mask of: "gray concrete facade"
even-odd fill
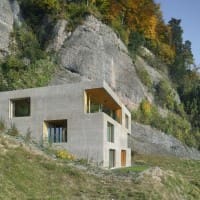
[[[4,119],[8,128],[11,124],[15,124],[20,133],[26,135],[28,128],[31,132],[31,137],[38,142],[48,142],[48,128],[45,122],[53,120],[67,120],[67,142],[53,143],[53,145],[66,149],[77,157],[82,158],[90,159],[100,164],[104,167],[109,167],[109,150],[114,150],[115,156],[114,167],[122,167],[122,151],[125,151],[125,162],[124,166],[131,166],[131,151],[128,147],[128,133],[131,133],[131,114],[107,84],[102,81],[87,81],[83,82],[63,85],[34,88],[4,92],[0,92],[0,117]],[[87,112],[86,94],[86,90],[92,90],[94,89],[98,89],[96,90],[104,93],[107,99],[104,101],[109,101],[110,105],[117,105],[120,110],[120,122],[102,111],[91,113]],[[16,117],[13,113],[13,101],[25,98],[30,98],[30,116]],[[109,143],[107,134],[108,128],[108,122],[112,124],[114,128],[114,141]],[[104,99],[97,95],[96,99]]]

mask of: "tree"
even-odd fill
[[[182,53],[182,45],[183,41],[182,36],[183,32],[182,28],[180,24],[181,24],[181,20],[179,19],[172,18],[168,23],[171,30],[171,45],[175,50],[176,54],[178,55]]]
[[[184,64],[186,69],[191,69],[191,65],[195,64],[194,63],[194,60],[191,47],[192,43],[191,45],[191,42],[188,40],[187,39],[183,45],[182,53],[184,58]]]
[[[171,38],[170,43],[172,47],[175,51],[175,57],[174,61],[171,66],[170,71],[172,77],[175,83],[179,85],[182,81],[184,76],[187,72],[187,71],[193,63],[193,56],[191,48],[191,42],[187,40],[184,44],[182,36],[183,32],[181,25],[181,21],[182,20],[173,18],[169,21],[169,26],[171,30]]]

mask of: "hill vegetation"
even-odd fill
[[[163,19],[161,10],[159,5],[152,0],[121,0],[117,1],[113,0],[47,0],[43,1],[37,0],[18,0],[25,20],[21,27],[16,26],[12,35],[10,48],[12,53],[0,62],[0,90],[9,90],[19,88],[33,87],[47,85],[57,65],[56,56],[45,51],[45,48],[48,42],[48,33],[54,24],[59,19],[65,19],[69,22],[66,28],[69,31],[73,31],[77,25],[81,24],[84,19],[87,15],[94,15],[112,28],[124,42],[128,47],[130,55],[135,63],[136,55],[140,55],[140,47],[143,46],[151,50],[156,58],[145,57],[145,60],[158,70],[163,73],[167,74],[172,84],[170,85],[167,81],[160,81],[156,86],[152,83],[146,71],[142,69],[137,69],[138,74],[142,81],[155,96],[155,103],[165,109],[170,110],[170,114],[165,118],[161,117],[157,111],[155,106],[144,100],[134,116],[137,121],[151,125],[175,136],[187,144],[200,149],[200,77],[196,70],[191,49],[191,41],[183,41],[182,35],[183,31],[181,25],[181,20],[173,18],[166,24]],[[176,89],[180,97],[181,104],[176,102],[171,85]],[[51,22],[47,27],[43,24],[49,17]]]
[[[171,158],[136,155],[133,157],[134,163],[133,167],[113,170],[104,170],[98,167],[90,165],[86,160],[80,160],[76,159],[72,160],[68,157],[56,157],[56,151],[50,147],[45,148],[31,142],[31,140],[27,140],[19,135],[14,137],[1,132],[0,137],[0,199],[21,199],[53,199],[57,200],[62,199],[131,199],[135,200],[160,199],[166,200],[171,199],[198,199],[200,194],[199,175],[200,163],[196,161],[181,160],[176,158]]]

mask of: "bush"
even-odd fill
[[[74,156],[65,150],[60,150],[56,152],[56,157],[60,159],[67,160],[73,160],[76,158]]]
[[[68,27],[67,27],[69,32],[70,31],[74,30],[77,26],[77,25],[81,24],[86,16],[90,15],[92,11],[89,9],[91,8],[82,3],[77,5],[78,4],[72,3],[66,6],[66,14],[69,21]]]
[[[141,103],[138,109],[138,110],[132,112],[132,117],[135,121],[148,125],[150,125],[166,133],[172,135],[181,141],[189,146],[197,147],[197,149],[200,145],[199,141],[194,138],[200,138],[199,134],[200,135],[198,131],[194,132],[191,127],[191,125],[187,120],[187,119],[172,113],[168,113],[167,117],[162,117],[160,113],[158,111],[156,107],[157,106],[152,105],[149,101],[145,99]]]
[[[162,80],[157,84],[156,89],[156,100],[162,107],[167,108],[171,110],[174,110],[175,102],[175,95],[171,87],[168,83],[167,81],[163,80]]]
[[[119,18],[113,19],[111,23],[111,26],[113,29],[117,34],[120,39],[121,37],[122,42],[123,41],[127,46],[129,42],[129,31],[126,30],[121,23],[121,21],[120,16]]]
[[[140,47],[144,45],[145,41],[145,39],[143,35],[144,34],[142,34],[138,32],[131,32],[129,36],[129,42],[128,47],[130,54],[131,52],[132,57],[133,57],[137,54]]]
[[[147,86],[148,89],[151,90],[153,86],[153,84],[150,76],[144,67],[140,66],[141,67],[137,67],[136,70],[137,73],[142,83],[146,86]]]
[[[16,124],[12,124],[10,128],[8,129],[7,134],[11,136],[18,136],[19,134],[18,130],[15,125]]]
[[[14,35],[15,39],[17,42],[17,47],[18,51],[17,52],[19,57],[22,58],[27,58],[32,62],[33,62],[39,59],[44,59],[46,56],[46,54],[42,49],[37,37],[30,27],[28,27],[25,25],[19,28],[15,28]]]

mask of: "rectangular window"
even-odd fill
[[[128,115],[125,114],[125,126],[128,130],[129,126],[129,119]]]
[[[30,103],[31,102],[29,97],[27,98],[13,99],[9,102],[11,102],[11,109],[10,113],[11,111],[11,116],[14,117],[23,117],[30,116],[31,112],[31,108]]]
[[[51,121],[47,121],[45,122],[48,132],[48,141],[51,143],[62,143],[67,142],[67,120],[53,120]]]
[[[110,142],[114,143],[114,125],[109,122],[107,122],[107,141]]]
[[[109,168],[111,168],[115,167],[115,150],[111,149],[109,151]]]

